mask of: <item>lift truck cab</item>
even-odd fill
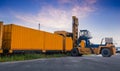
[[[92,44],[90,41],[91,37],[92,38],[89,31],[87,30],[80,30],[80,35],[77,41],[77,47],[75,47],[71,50],[71,54],[72,56],[76,56],[86,54],[102,54],[103,57],[109,57],[115,54],[116,50],[115,52],[115,47],[113,43],[113,39],[111,38],[105,38],[105,44]],[[103,39],[102,40],[103,42]]]
[[[113,41],[113,39],[111,38],[105,38],[105,43],[104,44],[100,43],[102,44],[92,44],[90,41],[90,39],[93,37],[89,34],[91,33],[87,30],[80,30],[79,34],[79,38],[78,35],[78,20],[74,15],[73,18],[73,49],[71,51],[71,55],[74,56],[79,56],[80,54],[80,56],[84,54],[98,54],[96,55],[101,54],[102,54],[103,57],[109,57],[116,54],[115,44],[114,46]],[[103,39],[102,40],[103,42]]]

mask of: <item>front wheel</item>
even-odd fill
[[[103,49],[102,49],[101,53],[103,57],[111,57],[112,54],[111,53],[110,49],[105,48]]]
[[[71,51],[71,56],[79,56],[79,52],[77,48],[73,48]]]

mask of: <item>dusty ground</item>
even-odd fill
[[[30,60],[26,61],[10,62],[0,63],[0,71],[120,71],[120,54],[115,55],[117,56],[113,56],[109,58],[105,58],[99,55],[98,56],[94,55],[89,56],[77,57],[66,57],[56,58],[42,59]]]

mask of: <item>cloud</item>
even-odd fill
[[[79,6],[75,6],[72,10],[72,15],[74,15],[80,18],[86,18],[84,17],[88,16],[88,14],[95,11],[93,8],[86,6],[81,7]]]
[[[81,2],[83,4],[79,5],[79,3],[76,2],[80,0],[60,0],[57,2],[62,3],[59,5],[68,3],[72,4],[70,3],[77,3],[77,4],[71,6],[71,9],[59,8],[59,7],[57,8],[53,6],[50,5],[46,6],[42,6],[42,7],[38,13],[33,15],[29,14],[22,14],[14,13],[14,16],[18,19],[26,23],[27,23],[31,24],[29,25],[32,26],[39,23],[41,24],[41,27],[48,27],[46,30],[46,28],[42,30],[50,31],[48,30],[50,29],[54,29],[49,32],[52,32],[58,30],[62,30],[71,31],[72,23],[72,16],[77,16],[79,19],[87,17],[89,14],[90,13],[95,11],[95,8],[92,7],[91,4],[95,3],[96,0],[84,0],[85,3]],[[91,5],[88,5],[89,4]]]
[[[59,3],[63,4],[67,3],[71,3],[73,1],[71,0],[58,0]]]
[[[15,14],[15,17],[25,22],[30,23],[30,25],[32,25],[40,23],[42,25],[40,26],[47,27],[56,29],[60,29],[60,30],[64,29],[68,29],[68,27],[70,27],[71,22],[71,18],[67,12],[63,10],[52,8],[54,7],[47,7],[49,9],[45,9],[47,8],[45,7],[43,7],[39,13],[35,15],[27,15]]]
[[[84,0],[89,4],[93,4],[97,2],[97,0]]]
[[[91,3],[91,5],[96,3],[98,0],[59,0],[57,1],[61,4],[66,4],[79,5],[90,5]]]

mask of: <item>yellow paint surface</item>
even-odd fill
[[[53,34],[46,32],[45,35],[45,41],[44,46],[45,44],[44,50],[62,50],[63,48],[63,37],[59,35],[55,34]]]
[[[6,25],[4,29],[4,39],[3,37],[4,42],[3,40],[4,44],[3,43],[4,47],[5,48],[13,50],[39,50],[43,49],[44,45],[43,46],[44,40],[44,32],[43,31],[35,30],[28,28],[15,25],[11,24],[13,25]]]
[[[66,37],[65,42],[65,48],[66,46],[65,50],[67,51],[71,51],[72,47],[73,49],[73,45],[72,38],[70,37]]]
[[[59,35],[55,34],[42,31],[38,30],[36,30],[29,28],[24,27],[12,24],[8,25],[6,25],[4,26],[3,39],[3,49],[12,50],[63,50],[63,37]]]
[[[0,53],[3,53],[3,50],[0,49]]]

